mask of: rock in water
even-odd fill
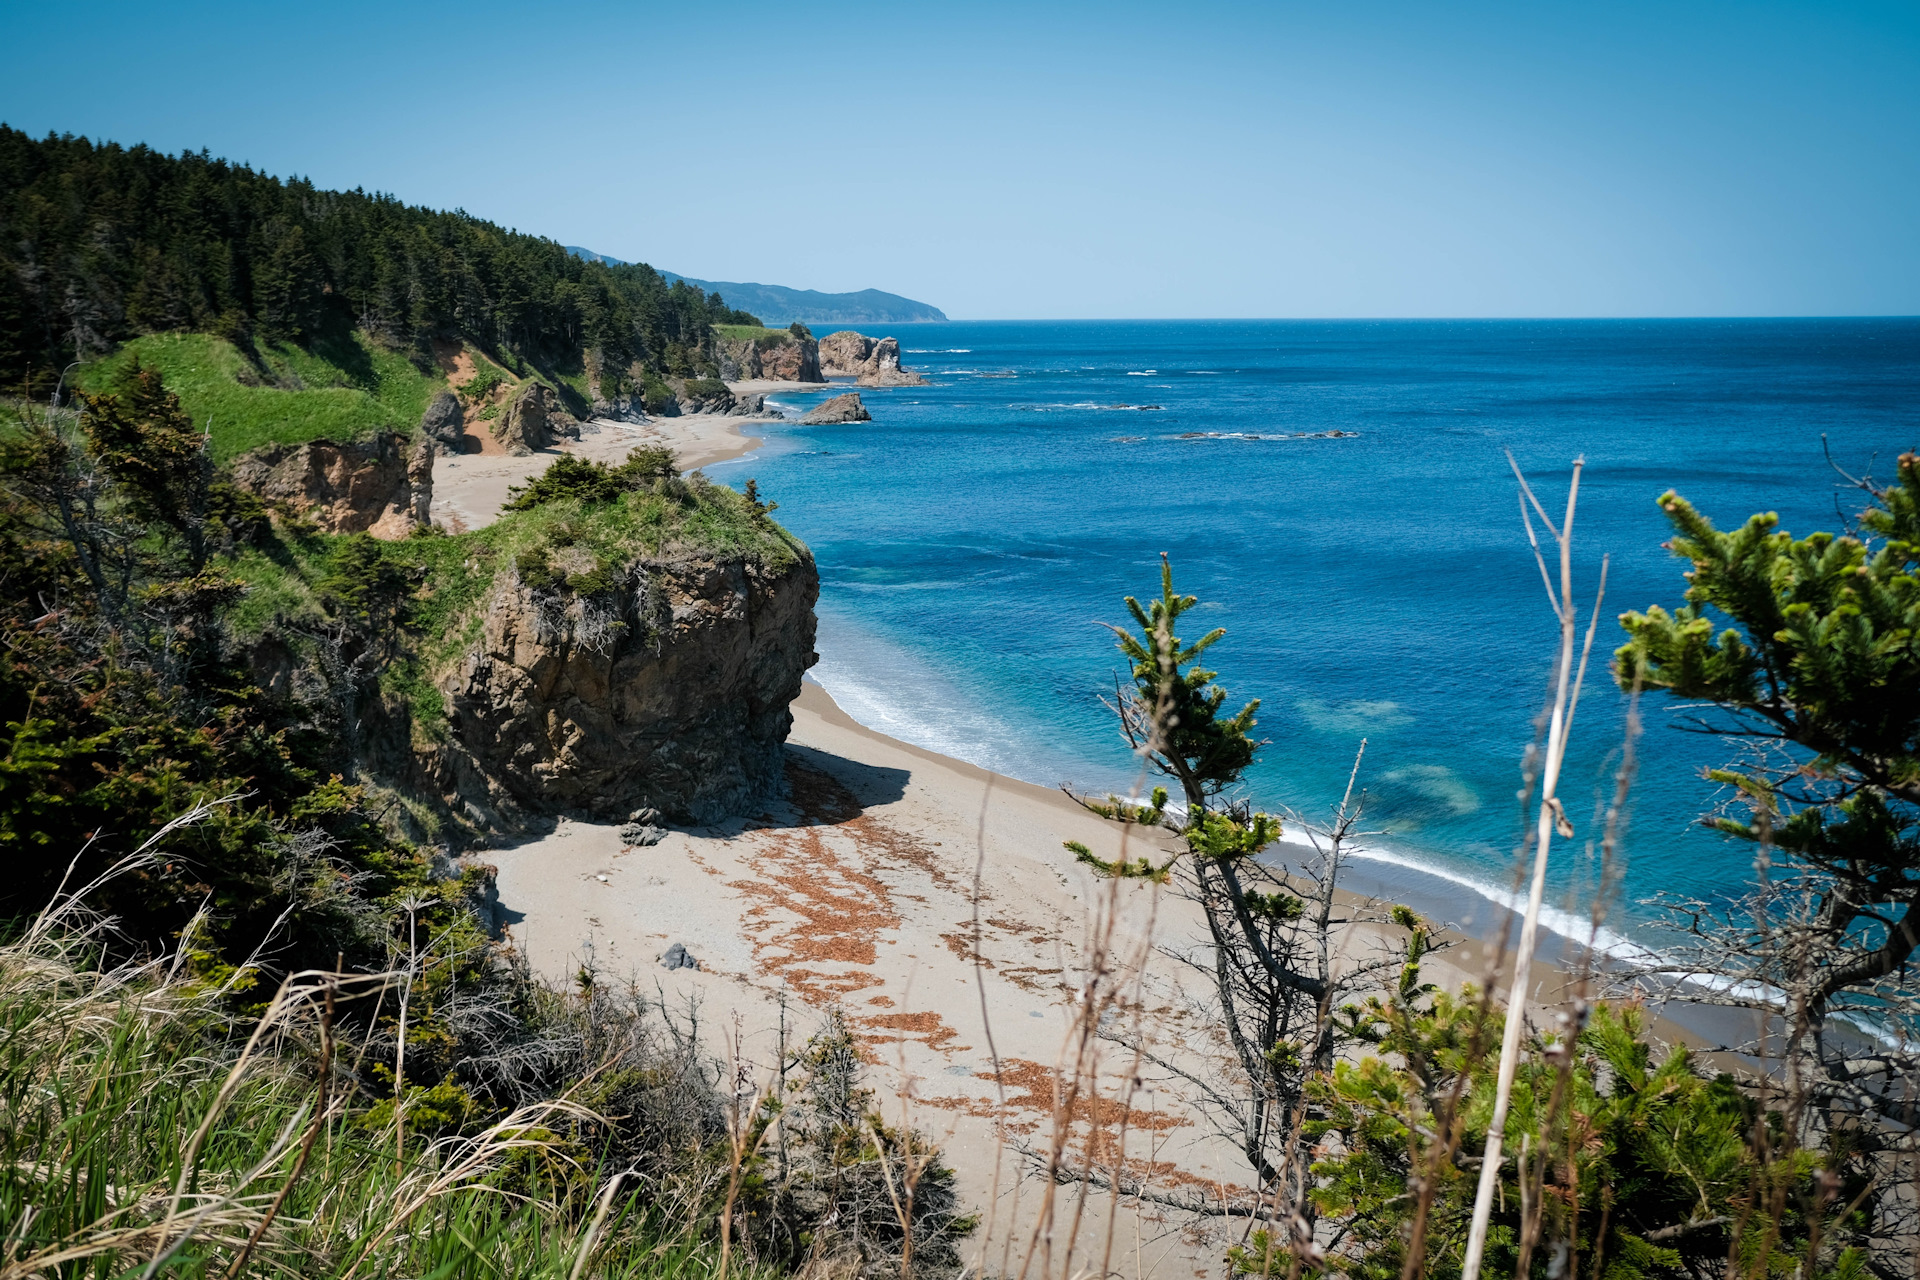
[[[823,374],[836,377],[857,377],[863,370],[865,363],[873,349],[873,340],[855,331],[842,329],[819,340],[819,362]]]
[[[423,443],[409,453],[407,436],[383,432],[366,441],[342,444],[324,438],[297,445],[270,445],[239,456],[231,468],[235,486],[267,500],[284,502],[328,533],[366,533],[385,539],[403,538],[424,519],[431,500],[431,445]]]
[[[422,417],[421,429],[427,438],[435,442],[452,454],[462,451],[465,432],[463,411],[459,401],[453,394],[443,391],[430,403]]]
[[[817,406],[801,419],[802,424],[814,425],[866,421],[871,421],[871,416],[864,406],[858,393],[847,393],[832,398]]]
[[[927,384],[924,377],[903,369],[898,341],[890,336],[875,341],[853,330],[842,330],[820,340],[821,371],[828,376],[853,377],[863,386],[906,386]]]
[[[675,942],[660,956],[660,964],[669,970],[688,969],[699,969],[698,963],[689,953],[682,943]]]

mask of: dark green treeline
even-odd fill
[[[130,336],[168,330],[211,331],[236,342],[305,340],[355,326],[392,345],[425,352],[432,336],[459,334],[489,349],[567,365],[582,360],[602,371],[602,395],[620,394],[636,361],[659,373],[699,373],[710,350],[709,325],[758,321],[681,282],[670,286],[648,265],[610,267],[573,258],[555,241],[506,230],[465,213],[428,210],[379,193],[322,191],[298,177],[286,181],[201,153],[170,154],[67,135],[37,139],[0,124],[0,383],[8,392],[45,390],[72,361],[96,358]]]

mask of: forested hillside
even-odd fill
[[[0,124],[0,377],[10,391],[45,392],[71,362],[94,359],[131,337],[183,329],[218,334],[245,349],[255,342],[305,342],[358,328],[379,342],[425,359],[433,337],[461,335],[481,346],[563,369],[594,368],[605,396],[623,394],[638,379],[637,365],[665,375],[704,372],[712,323],[757,323],[756,319],[685,283],[670,284],[648,266],[585,262],[551,240],[508,230],[465,213],[429,210],[380,193],[323,191],[300,178],[283,180],[202,153],[174,155],[67,135],[37,139]]]

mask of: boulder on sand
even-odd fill
[[[456,453],[463,451],[465,431],[463,410],[458,399],[451,392],[441,391],[428,406],[422,417],[421,430],[430,439],[447,451]]]
[[[867,421],[871,421],[871,416],[864,406],[858,393],[846,393],[830,399],[817,406],[801,418],[802,424],[813,425]]]

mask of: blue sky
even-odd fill
[[[834,290],[880,287],[932,302],[958,317],[1920,314],[1920,4],[1090,4],[1084,5],[551,4],[538,6],[4,4],[0,118],[15,127],[199,149],[331,186],[375,188],[688,274]]]

